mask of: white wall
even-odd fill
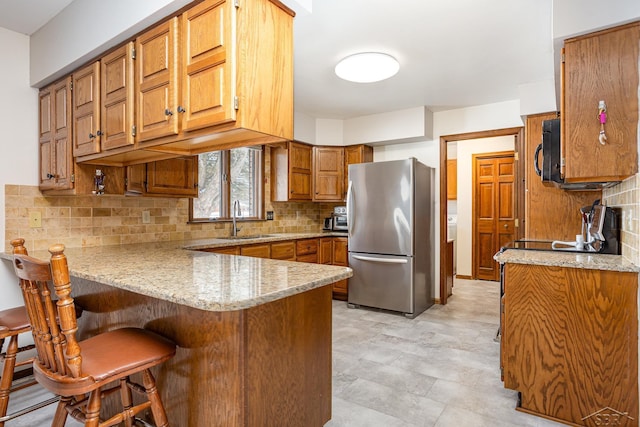
[[[514,150],[514,136],[504,136],[502,137],[486,138],[470,140],[458,141],[457,146],[457,212],[458,216],[456,248],[457,262],[457,275],[472,276],[472,219],[473,215],[472,200],[473,188],[472,184],[473,180],[472,156],[476,154],[492,152],[510,151]]]
[[[73,2],[31,37],[31,48],[30,81],[33,86],[41,87],[57,78],[69,73],[79,66],[108,49],[126,40],[152,24],[191,2],[191,0],[149,0],[141,1],[119,0],[83,0]]]
[[[435,168],[435,182],[433,226],[435,231],[434,236],[435,242],[439,241],[439,178],[439,142],[440,136],[524,126],[520,114],[520,106],[518,100],[467,108],[437,112],[433,115],[434,127],[434,139],[430,141],[425,141],[410,143],[381,146],[374,146],[374,161],[381,161],[402,159],[410,157],[415,157],[420,161],[431,167]],[[439,299],[439,276],[440,254],[436,249],[435,260],[434,296]],[[461,261],[458,257],[458,265]],[[462,274],[458,268],[458,272]]]
[[[0,27],[0,57],[3,58],[0,71],[0,127],[2,134],[0,141],[0,209],[0,241],[5,242],[5,184],[37,185],[38,167],[38,122],[37,113],[38,103],[37,90],[30,87],[29,80],[29,37]],[[9,262],[0,260],[0,309],[22,305],[22,300],[14,273]],[[8,236],[11,238],[19,236]]]

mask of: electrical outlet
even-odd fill
[[[266,219],[269,220],[274,220],[274,212],[272,211],[267,211],[266,214]]]
[[[29,227],[32,228],[41,228],[42,226],[41,212],[39,211],[30,211],[29,214]]]
[[[142,214],[142,223],[147,224],[149,224],[151,221],[150,215],[150,211],[143,211]]]

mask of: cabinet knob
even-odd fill
[[[178,106],[177,109],[177,110],[179,113],[183,113],[186,112],[186,108],[185,110],[182,106]]]
[[[100,130],[99,129],[96,133],[97,136],[102,136],[103,134],[104,133]]]
[[[95,134],[91,133],[89,133],[89,139],[93,139],[97,136]]]
[[[48,173],[47,174],[47,179],[51,179],[55,177],[55,175]]]
[[[173,112],[169,109],[165,109],[165,115],[168,116],[172,116],[173,114]]]

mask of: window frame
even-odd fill
[[[231,158],[231,152],[234,148],[222,150],[212,150],[220,152],[221,166],[220,170],[221,200],[221,212],[220,217],[212,218],[200,218],[194,217],[194,198],[189,198],[189,223],[215,223],[232,221],[232,212],[231,189],[232,177],[230,176]],[[247,217],[245,216],[236,218],[237,221],[252,221],[265,220],[265,211],[264,207],[265,199],[264,183],[265,163],[265,150],[263,145],[254,147],[235,147],[238,148],[247,148],[255,152],[258,156],[255,162],[254,175],[255,197],[254,201],[256,208],[256,216]]]

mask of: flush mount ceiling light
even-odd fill
[[[384,80],[391,77],[397,73],[399,69],[399,64],[397,60],[391,56],[383,53],[371,52],[365,52],[351,55],[344,58],[335,66],[335,72],[337,76],[345,80],[360,83],[369,83]]]

